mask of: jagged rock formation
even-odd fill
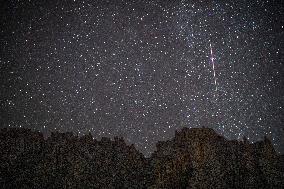
[[[0,131],[0,147],[1,151],[0,160],[0,188],[30,188],[143,188],[150,179],[147,178],[147,173],[145,169],[146,160],[142,154],[137,151],[133,145],[127,146],[122,138],[115,138],[113,142],[107,138],[103,138],[99,141],[93,139],[90,134],[80,138],[70,133],[52,133],[50,137],[45,140],[41,134],[25,129],[5,129]]]
[[[267,138],[263,141],[251,144],[246,140],[242,142],[236,141],[228,141],[224,138],[216,134],[214,130],[209,128],[192,128],[194,129],[183,128],[180,132],[176,132],[172,141],[160,142],[157,145],[157,151],[153,154],[151,162],[154,162],[155,178],[155,188],[232,188],[279,188],[283,187],[283,170],[280,166],[279,157],[275,151],[271,143]]]
[[[214,129],[204,128],[196,128],[192,129],[184,128],[180,131],[175,133],[175,137],[171,140],[157,143],[157,149],[150,158],[146,158],[132,146],[128,146],[122,138],[115,137],[113,141],[105,137],[98,141],[89,134],[80,138],[70,133],[53,133],[46,140],[41,133],[32,131],[28,129],[0,129],[0,188],[283,188],[284,173],[283,168],[283,156],[279,156],[275,151],[270,141],[266,138],[262,141],[251,144],[246,140],[242,141],[229,141],[215,133]]]

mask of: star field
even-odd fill
[[[279,152],[284,152],[284,110],[284,90],[283,41],[284,37],[283,6],[272,1],[174,1],[154,1],[132,0],[113,1],[109,0],[99,1],[76,0],[70,1],[15,1],[1,2],[0,43],[0,82],[1,87],[0,98],[0,127],[23,127],[37,129],[47,134],[53,131],[71,131],[80,135],[90,132],[97,138],[104,136],[111,137],[118,135],[124,137],[127,142],[132,143],[147,156],[152,152],[157,141],[171,138],[176,130],[182,127],[210,127],[230,139],[241,139],[245,136],[251,141],[261,140],[265,134],[271,139]],[[214,82],[212,66],[210,59],[210,42],[213,52],[217,84],[217,92]]]

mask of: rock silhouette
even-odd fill
[[[266,138],[262,141],[251,144],[246,139],[242,141],[228,140],[216,133],[212,128],[184,128],[176,132],[172,140],[157,143],[157,149],[150,158],[146,158],[132,145],[128,146],[122,138],[116,137],[112,140],[104,137],[100,140],[93,139],[92,135],[88,134],[82,137],[74,136],[71,132],[63,133],[53,132],[46,140],[41,133],[29,129],[15,128],[5,128],[0,130],[0,188],[153,188],[270,188],[284,188],[284,158],[276,153],[270,140]]]

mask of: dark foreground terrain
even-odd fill
[[[46,140],[41,133],[25,129],[0,129],[0,188],[100,188],[226,188],[284,188],[284,163],[283,156],[279,156],[275,151],[270,141],[266,138],[262,141],[251,144],[246,140],[242,141],[229,141],[215,133],[212,129],[206,128],[192,129],[184,128],[180,131],[175,133],[175,137],[171,141],[158,142],[157,149],[150,158],[146,158],[132,146],[127,145],[122,138],[114,138],[114,141],[104,137],[99,141],[95,140],[90,134],[80,138],[70,133],[53,133]]]

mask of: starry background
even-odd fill
[[[262,139],[266,135],[272,140],[278,152],[284,152],[284,76],[283,53],[284,25],[283,4],[272,1],[245,0],[223,1],[191,1],[147,0],[97,1],[90,0],[54,1],[41,0],[37,1],[19,0],[1,1],[0,12],[1,16],[0,25],[0,127],[21,127],[37,129],[48,135],[51,131],[71,131],[79,135],[91,132],[95,138],[119,136],[123,136],[128,143],[134,143],[137,148],[147,156],[152,152],[157,141],[170,139],[174,135],[174,131],[183,127],[210,127],[229,139],[241,139],[245,136],[252,142]],[[217,83],[217,92],[214,82],[212,64],[210,60],[210,42],[212,45]]]

